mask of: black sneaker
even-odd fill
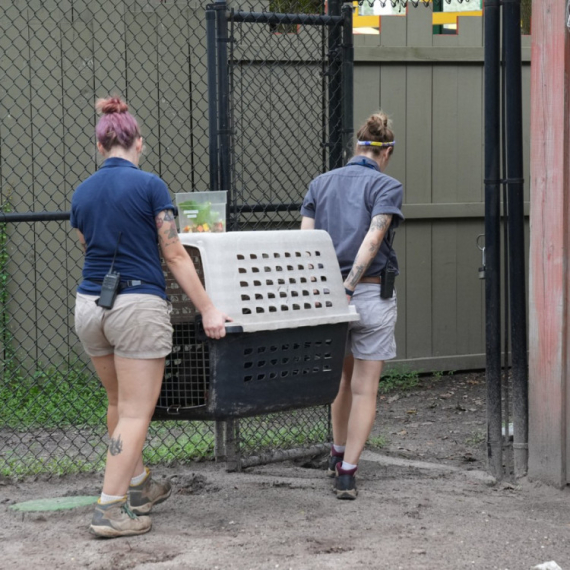
[[[352,500],[356,499],[358,493],[356,485],[356,477],[355,479],[356,468],[348,471],[341,470],[341,464],[337,464],[336,468],[335,491],[338,499],[345,499]]]
[[[334,451],[331,451],[331,455],[329,456],[328,463],[327,476],[331,478],[336,477],[336,468],[337,464],[341,464],[343,460],[343,455],[333,455]]]

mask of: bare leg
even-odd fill
[[[351,383],[352,393],[352,403],[348,425],[348,434],[344,459],[348,463],[357,465],[364,446],[372,429],[375,420],[378,385],[383,366],[383,361],[368,361],[355,359]]]
[[[121,496],[127,493],[130,481],[141,457],[142,450],[150,422],[160,391],[164,369],[165,358],[138,360],[115,356],[115,368],[118,381],[118,421],[112,434],[107,459],[103,488],[103,492],[109,495]]]
[[[352,404],[351,380],[353,372],[354,360],[353,356],[349,355],[344,359],[342,375],[338,393],[331,407],[333,435],[333,442],[337,445],[342,446],[346,445],[349,418]]]
[[[107,419],[107,426],[110,438],[114,432],[118,422],[118,383],[115,365],[115,356],[112,354],[100,357],[91,357],[91,360],[100,379],[106,391],[108,400]],[[141,474],[144,468],[142,453],[133,472],[132,477]]]

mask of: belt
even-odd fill
[[[119,285],[118,291],[120,292],[127,288],[134,287],[146,284],[146,282],[139,280],[130,280],[126,281],[121,281]],[[86,280],[89,281],[98,285],[102,285],[103,281],[99,280],[89,279]]]
[[[380,276],[370,276],[368,277],[363,277],[359,280],[359,284],[362,283],[371,283],[380,284],[381,282]],[[343,280],[346,280],[346,276],[343,275]]]

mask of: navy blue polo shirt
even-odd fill
[[[379,276],[388,261],[398,270],[398,264],[395,251],[391,248],[386,238],[391,234],[404,218],[401,210],[403,199],[403,188],[400,182],[381,172],[375,161],[360,154],[351,159],[347,165],[320,175],[311,182],[301,209],[301,215],[315,220],[315,229],[322,229],[328,232],[332,239],[342,274],[347,275],[351,270],[358,251],[368,231],[373,217],[380,214],[389,214],[393,216],[391,226],[375,258],[364,276]]]
[[[78,229],[84,236],[87,246],[83,269],[83,280],[76,291],[84,294],[99,295],[102,287],[94,281],[102,281],[110,268],[120,231],[121,236],[114,269],[120,273],[121,282],[140,279],[144,284],[124,289],[120,294],[137,293],[153,294],[166,299],[164,275],[161,266],[155,217],[161,211],[174,208],[166,184],[156,175],[142,171],[129,161],[119,158],[108,158],[99,170],[78,186],[72,197],[71,208],[71,226]]]

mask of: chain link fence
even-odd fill
[[[81,277],[82,256],[67,220],[73,188],[99,168],[94,136],[96,99],[114,93],[124,96],[142,126],[145,148],[140,167],[160,175],[173,193],[216,189],[215,176],[225,167],[232,229],[285,229],[299,226],[298,209],[310,179],[342,160],[352,127],[352,114],[343,120],[341,28],[340,18],[333,26],[266,16],[270,12],[325,14],[322,4],[313,0],[263,3],[223,9],[228,24],[227,59],[227,107],[215,106],[226,113],[225,131],[211,122],[205,4],[197,1],[150,1],[16,0],[4,6],[0,18],[0,245],[0,402],[0,474],[13,476],[42,472],[63,473],[101,469],[106,452],[105,429],[106,398],[73,330],[74,289]],[[200,421],[164,421],[152,423],[144,456],[149,465],[220,457],[221,432],[243,457],[276,457],[276,451],[322,444],[330,435],[329,408],[325,406],[224,423]],[[266,14],[257,22],[238,21],[237,13]],[[211,153],[213,137],[226,158]]]

